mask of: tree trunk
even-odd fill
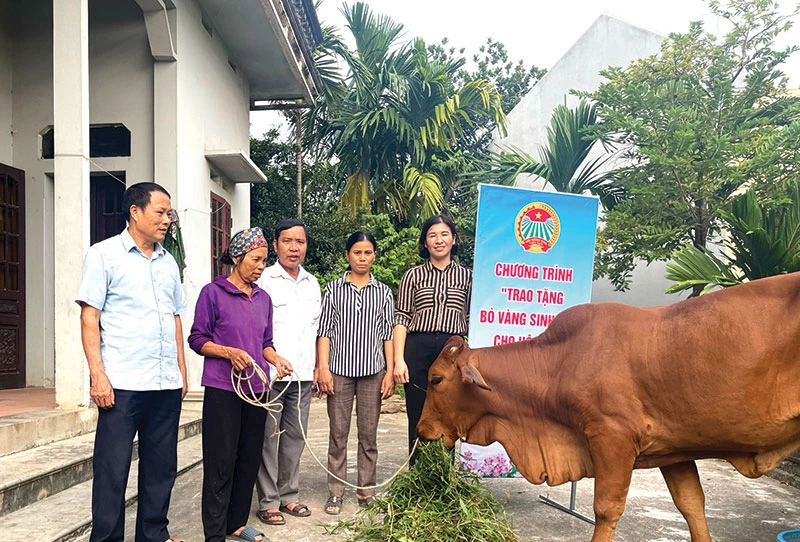
[[[706,199],[700,199],[696,201],[698,221],[694,232],[693,241],[694,246],[698,248],[705,249],[707,244],[709,228],[706,222]],[[689,297],[698,297],[704,289],[704,285],[695,285],[692,289],[692,293]]]
[[[302,220],[302,147],[301,140],[302,136],[301,111],[297,109],[296,114],[296,160],[297,176],[296,180],[297,198],[297,218]]]

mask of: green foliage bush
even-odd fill
[[[352,217],[342,211],[335,214],[335,219],[339,221],[338,225],[331,224],[330,217],[324,217],[320,220],[323,224],[310,220],[308,224],[312,236],[317,235],[325,246],[316,245],[314,254],[310,261],[309,270],[314,271],[322,286],[342,276],[347,266],[344,254],[347,237],[355,231],[363,230],[372,233],[377,243],[377,255],[372,271],[376,279],[388,285],[396,293],[401,278],[404,272],[422,262],[417,253],[418,229],[414,227],[397,229],[386,214],[370,215],[363,211]],[[324,247],[325,255],[321,253]],[[339,230],[333,235],[334,230]]]
[[[347,528],[353,532],[352,541],[408,542],[419,540],[430,542],[478,541],[487,542],[510,542],[520,540],[510,526],[504,508],[473,473],[466,471],[454,462],[452,454],[439,440],[420,445],[416,465],[393,480],[386,494],[375,498],[372,506],[358,513],[353,520],[339,522],[333,530]]]

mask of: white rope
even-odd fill
[[[285,386],[283,390],[271,400],[267,400],[272,386],[277,379],[277,375],[270,381],[263,369],[253,361],[251,366],[243,371],[239,371],[233,366],[231,372],[231,383],[236,394],[248,404],[266,409],[268,414],[273,420],[275,427],[275,431],[270,438],[279,434],[277,420],[274,415],[283,411],[283,405],[276,402],[289,390],[289,385]],[[368,486],[360,486],[350,483],[330,472],[313,451],[309,442],[303,426],[300,409],[301,389],[301,382],[296,373],[292,373],[291,380],[297,382],[298,391],[297,398],[298,421],[303,439],[309,452],[318,465],[330,476],[349,487],[359,490],[366,490],[377,489],[389,484],[406,468],[416,450],[419,440],[415,440],[410,454],[398,470],[387,480],[379,484]],[[261,392],[254,392],[253,382],[256,377],[266,385]]]

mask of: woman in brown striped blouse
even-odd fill
[[[409,451],[417,436],[416,427],[420,417],[426,394],[428,370],[448,339],[454,335],[466,335],[468,327],[469,305],[472,283],[472,272],[451,259],[459,253],[455,224],[450,217],[443,215],[434,215],[423,224],[419,240],[418,250],[421,257],[428,259],[426,263],[408,270],[402,278],[399,288],[393,335],[393,345],[395,362],[394,377],[396,382],[404,384],[409,425]]]

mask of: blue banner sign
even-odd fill
[[[479,195],[473,273],[473,281],[468,342],[472,349],[527,340],[540,334],[558,313],[569,306],[590,302],[599,202],[597,197],[492,185],[479,185]],[[479,475],[490,477],[512,477],[518,474],[499,443],[484,447],[463,443],[461,452],[465,466]]]

